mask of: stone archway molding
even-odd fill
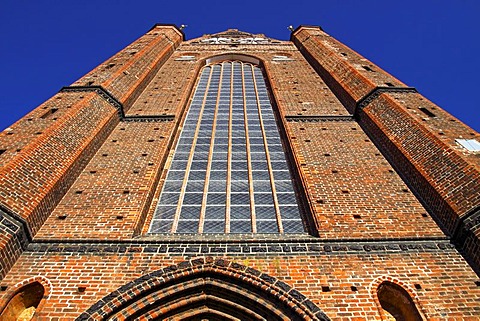
[[[258,270],[221,258],[201,257],[192,259],[154,271],[124,285],[98,301],[76,319],[77,321],[90,320],[116,320],[141,318],[156,319],[197,319],[205,318],[211,320],[257,320],[261,319],[274,320],[288,319],[293,320],[318,320],[325,321],[330,320],[319,307],[297,290],[284,282]]]

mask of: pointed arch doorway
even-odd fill
[[[208,257],[194,259],[150,273],[121,287],[100,300],[84,313],[78,317],[76,321],[85,320],[270,320],[330,320],[316,305],[301,293],[282,281],[259,271],[239,264],[221,259]]]

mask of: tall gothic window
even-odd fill
[[[150,233],[303,233],[304,230],[289,170],[263,76],[260,68],[256,64],[238,61],[224,61],[207,65],[202,69],[199,81],[177,144],[150,228]]]

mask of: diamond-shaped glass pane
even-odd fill
[[[261,70],[250,63],[235,62],[221,62],[204,67],[183,125],[152,221],[150,229],[150,233],[170,233],[176,226],[176,233],[197,233],[201,230],[205,233],[224,233],[226,229],[233,233],[251,233],[255,225],[258,233],[278,233],[281,225],[286,233],[303,233],[303,227],[299,212],[290,174],[273,111]],[[272,185],[277,194],[273,197]]]
[[[206,233],[223,233],[225,229],[225,221],[223,220],[206,220],[204,223],[203,232]]]

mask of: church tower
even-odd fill
[[[71,85],[66,87],[0,134],[0,320],[414,320],[475,319],[480,317],[480,135],[409,87],[315,26],[301,26],[292,31],[290,41],[282,41],[233,29],[188,40],[177,26],[156,24],[146,34]]]

